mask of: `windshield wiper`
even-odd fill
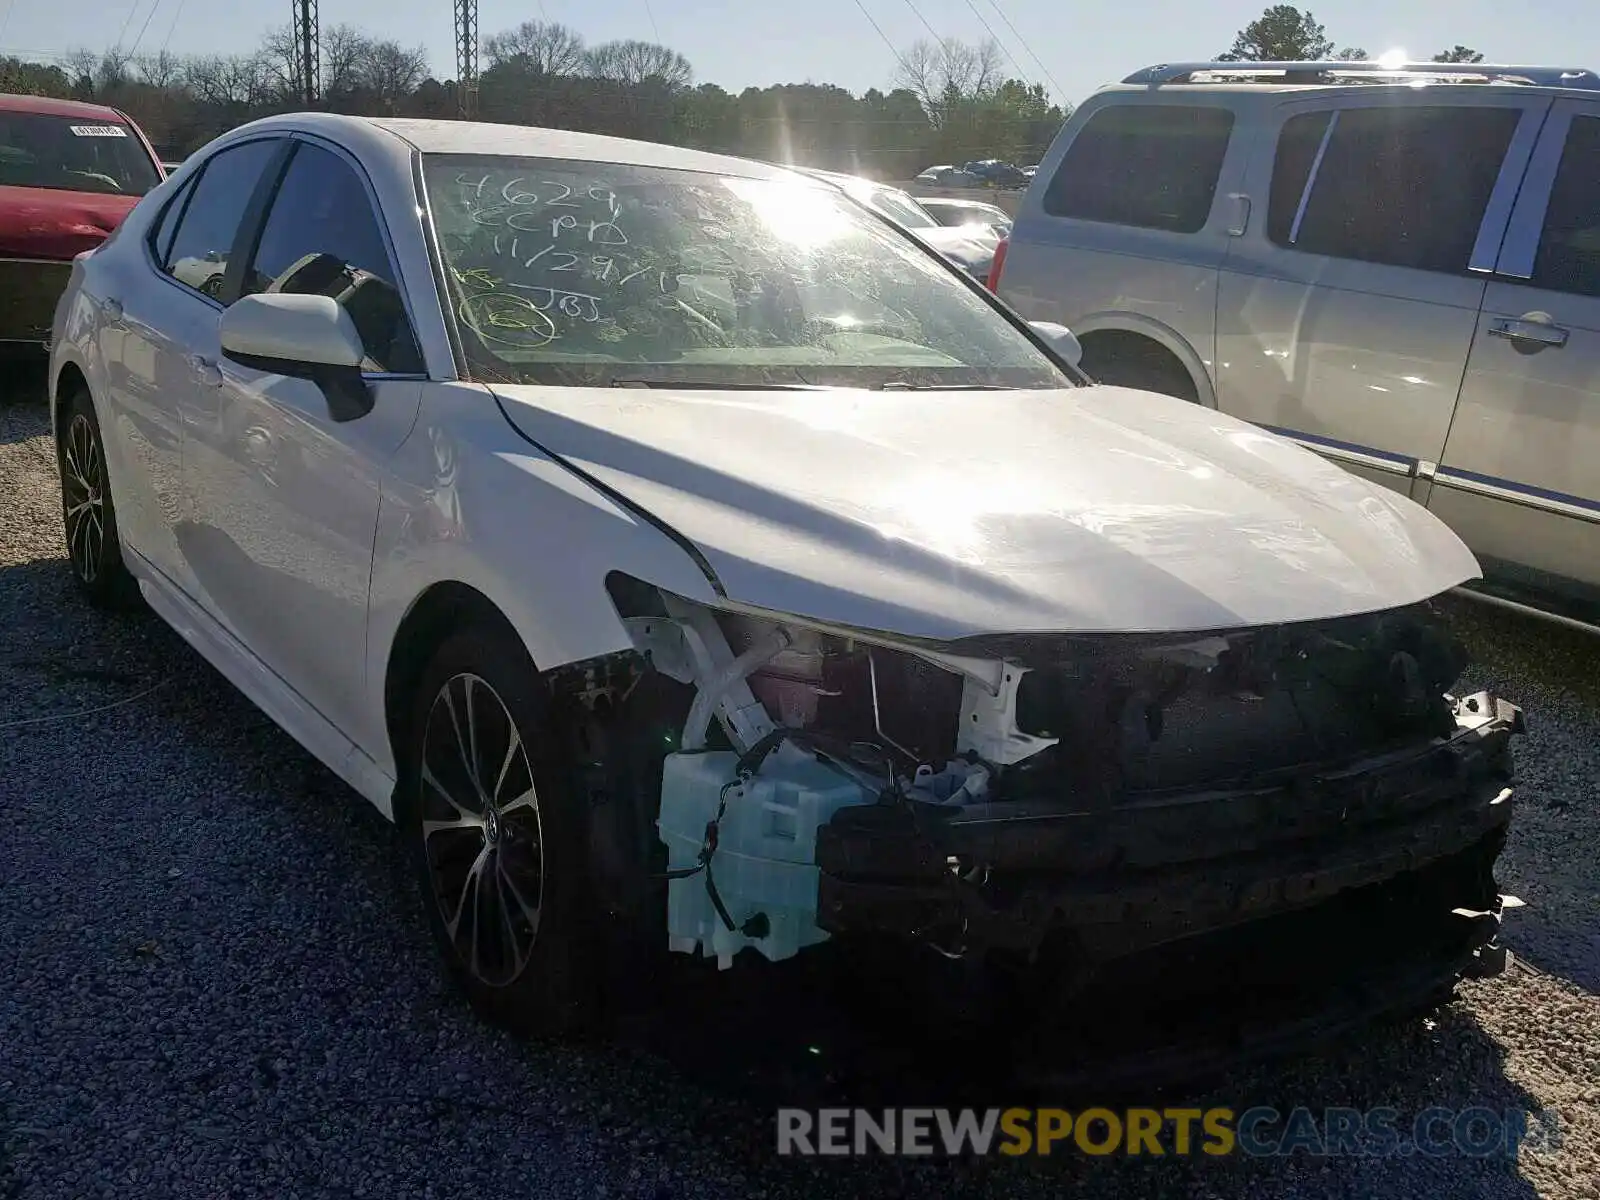
[[[879,390],[903,391],[1009,391],[1017,389],[1004,385],[992,384],[916,384],[901,380],[891,380],[881,385]]]
[[[839,389],[825,385],[781,382],[747,383],[716,382],[692,380],[671,380],[632,378],[613,378],[605,386],[624,388],[662,388],[692,390],[779,391],[809,390],[815,391]]]

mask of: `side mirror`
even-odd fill
[[[366,356],[362,340],[348,312],[333,299],[324,295],[275,293],[246,295],[222,312],[220,327],[222,355],[249,368],[314,382],[322,391],[333,420],[342,422],[356,419],[371,411],[374,402],[360,372]]]
[[[1072,366],[1077,367],[1081,364],[1082,352],[1081,345],[1073,332],[1065,326],[1057,323],[1044,321],[1030,321],[1029,325],[1036,334],[1051,344],[1055,351]]]

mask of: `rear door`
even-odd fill
[[[1491,570],[1510,579],[1593,603],[1600,595],[1600,100],[1573,98],[1555,103],[1529,169],[1477,325],[1460,402],[1428,504],[1458,531]]]
[[[1415,478],[1429,474],[1444,449],[1492,259],[1549,103],[1547,95],[1485,89],[1471,95],[1384,89],[1363,95],[1343,91],[1288,101],[1275,108],[1250,166],[1247,189],[1257,211],[1233,246],[1219,283],[1217,312],[1217,380],[1219,408],[1295,438],[1379,483],[1410,493]]]
[[[1028,318],[1065,323],[1081,336],[1108,329],[1138,331],[1168,347],[1196,375],[1209,376],[1218,270],[1228,247],[1229,202],[1224,181],[1241,173],[1249,149],[1236,134],[1232,97],[1222,93],[1133,101],[1115,92],[1080,124],[1065,146],[1055,145],[1040,166],[1049,184],[1030,188],[1011,230],[1011,242],[999,288],[1002,297]]]

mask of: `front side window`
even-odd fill
[[[1596,164],[1600,164],[1600,118],[1578,117],[1572,121],[1548,205],[1531,281],[1534,286],[1589,296],[1600,296],[1600,181],[1596,174]]]
[[[786,180],[766,181],[629,165],[454,155],[425,155],[423,176],[447,273],[448,291],[474,376],[511,382],[612,386],[631,382],[735,387],[794,386],[1059,388],[1075,383],[1036,344],[940,260],[864,211],[835,187]]]
[[[313,144],[298,144],[275,195],[242,287],[242,293],[313,293],[332,296],[349,312],[366,348],[370,372],[420,373],[422,364],[398,286],[397,277],[368,192],[352,166],[335,153]]]
[[[1109,106],[1093,114],[1073,139],[1042,199],[1043,208],[1049,215],[1180,233],[1196,233],[1206,224],[1233,127],[1233,114],[1225,108],[1207,105],[1133,104]]]
[[[229,261],[244,215],[263,173],[279,149],[280,141],[266,139],[224,148],[208,160],[177,216],[178,225],[162,262],[167,272],[180,282],[214,299],[221,299]]]
[[[1277,243],[1309,253],[1440,272],[1464,272],[1521,110],[1515,107],[1379,106],[1299,114],[1286,121],[1280,136],[1269,205],[1268,236]]]
[[[140,139],[122,122],[21,112],[0,112],[0,185],[132,196],[142,196],[160,183],[160,172]]]

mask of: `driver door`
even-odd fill
[[[354,420],[334,421],[318,384],[241,365],[218,352],[209,386],[185,414],[184,483],[194,520],[186,526],[185,556],[200,587],[200,601],[272,671],[338,730],[355,730],[363,693],[367,603],[382,470],[415,423],[425,376],[381,213],[360,164],[330,143],[298,137],[255,232],[244,241],[248,262],[228,286],[228,302],[258,292],[316,292],[334,297],[350,312],[368,350],[363,375],[374,402],[370,411]]]

